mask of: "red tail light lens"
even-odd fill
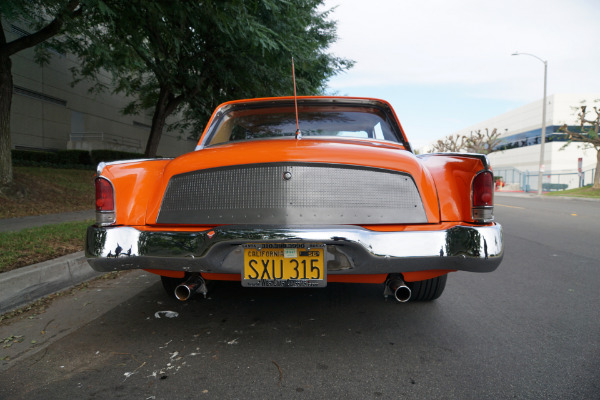
[[[493,206],[494,185],[493,184],[493,174],[489,171],[485,171],[478,174],[475,178],[473,182],[473,207]]]
[[[472,217],[475,222],[484,223],[488,223],[493,221],[493,200],[494,192],[493,175],[491,171],[483,171],[476,175],[473,181],[472,192]]]
[[[103,226],[114,224],[116,220],[115,204],[114,197],[115,199],[113,185],[106,179],[101,177],[95,179],[96,199],[96,224]]]
[[[111,183],[107,180],[103,178],[98,178],[95,180],[96,198],[96,211],[114,211],[114,192]]]

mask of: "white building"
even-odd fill
[[[34,61],[34,50],[30,48],[11,56],[14,85],[11,112],[11,132],[12,148],[26,150],[48,150],[81,149],[86,150],[107,149],[140,153],[144,152],[151,126],[152,112],[135,115],[122,115],[121,110],[132,100],[122,95],[111,94],[110,90],[103,93],[95,94],[89,92],[91,82],[83,82],[71,87],[72,77],[70,69],[78,64],[77,58],[71,55],[55,52],[48,64],[41,66]],[[197,140],[188,139],[189,132],[183,136],[177,132],[169,132],[165,129],[162,135],[157,154],[164,156],[175,156],[194,150]],[[8,41],[29,33],[16,24],[3,20],[4,32]],[[106,85],[111,86],[110,76],[100,77]]]
[[[500,176],[515,189],[528,190],[537,190],[540,158],[540,148],[542,117],[542,100],[539,100],[453,133],[468,136],[473,132],[497,129],[501,134],[502,141],[498,147],[505,150],[492,152],[488,156],[496,176]],[[578,114],[580,105],[588,105],[588,119],[596,118],[592,106],[600,106],[600,94],[555,94],[547,97],[546,122],[546,141],[544,153],[543,183],[552,183],[567,184],[569,188],[579,187],[580,177],[577,170],[581,161],[583,183],[591,184],[596,164],[597,153],[594,148],[583,150],[583,144],[573,143],[563,149],[565,142],[559,128],[565,124],[572,127],[579,126]]]

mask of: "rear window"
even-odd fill
[[[299,106],[299,126],[303,137],[350,137],[392,141],[399,142],[398,138],[383,111],[372,107],[348,107],[315,105],[317,106]],[[240,141],[286,137],[294,136],[296,131],[296,123],[295,110],[293,106],[231,110],[220,118],[212,129],[206,142],[208,146],[224,143]]]

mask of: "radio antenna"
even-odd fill
[[[294,61],[293,57],[291,58],[292,62],[292,73],[293,77],[294,97],[295,109],[296,125],[297,129],[295,133],[295,135],[296,139],[300,140],[302,138],[302,134],[299,127],[298,111],[297,100],[296,88],[295,73]]]

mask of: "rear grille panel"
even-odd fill
[[[270,163],[244,165],[200,170],[173,176],[168,183],[157,220],[158,224],[280,224],[284,225],[311,224],[367,224],[426,223],[427,219],[417,187],[409,174],[381,169],[331,164],[305,163]]]

